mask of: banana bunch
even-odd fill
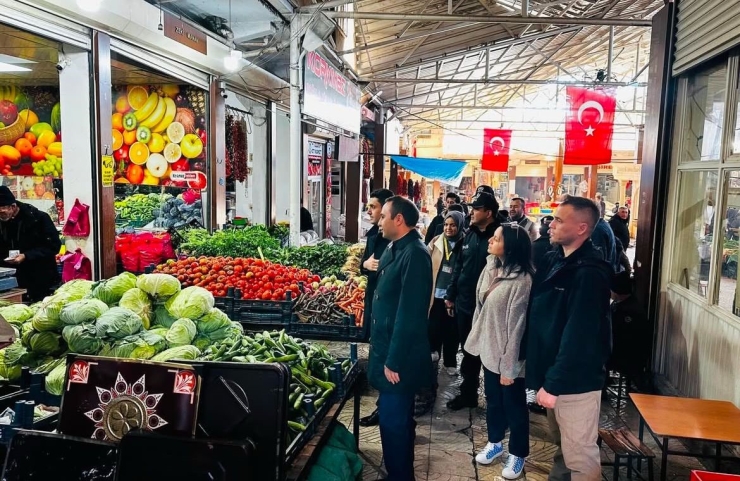
[[[148,128],[155,133],[160,133],[166,130],[169,125],[174,121],[176,114],[177,108],[174,100],[168,97],[161,97],[156,92],[152,92],[149,96],[145,104],[138,110],[133,113],[136,118],[138,126],[143,126]]]
[[[16,86],[0,86],[0,101],[6,100],[14,102],[16,95],[20,92]]]

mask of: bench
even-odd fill
[[[598,445],[601,447],[604,442],[614,453],[614,463],[602,462],[602,466],[613,466],[613,480],[617,481],[619,476],[619,468],[622,466],[627,466],[628,478],[631,479],[633,470],[632,461],[637,461],[646,460],[648,467],[648,481],[654,481],[654,470],[653,461],[655,456],[651,449],[639,440],[626,428],[622,428],[615,430],[599,429]]]

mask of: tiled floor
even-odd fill
[[[417,481],[456,481],[489,480],[504,481],[501,476],[502,464],[498,462],[490,466],[477,466],[474,461],[474,455],[486,442],[485,400],[481,397],[478,408],[452,412],[446,408],[445,403],[457,394],[460,378],[448,376],[445,372],[439,372],[440,387],[435,407],[431,413],[417,419],[417,432],[415,464]],[[531,453],[525,469],[527,480],[546,480],[550,469],[555,447],[550,441],[545,416],[530,414],[530,433]],[[382,466],[382,451],[378,427],[360,429],[360,451],[365,464],[362,480],[376,480],[386,475]],[[616,403],[614,399],[602,404],[601,428],[627,427],[637,434],[638,418],[632,405],[625,406],[624,400],[618,413],[615,408]],[[674,458],[669,458],[667,480],[687,481],[691,469],[703,469],[695,458]],[[375,407],[376,393],[369,387],[362,398],[361,416],[369,415]],[[339,418],[350,429],[353,424],[351,400]],[[346,345],[332,344],[330,348],[339,355],[347,356]],[[603,473],[604,479],[612,480],[612,468],[604,466]],[[367,348],[360,346],[360,358],[366,358]],[[651,441],[645,442],[658,454],[657,446]],[[659,464],[657,460],[655,480],[659,479]],[[609,456],[602,450],[602,460],[609,460]],[[627,480],[626,468],[619,476]],[[647,479],[647,470],[643,464],[644,475]]]

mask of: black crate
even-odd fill
[[[315,340],[336,340],[340,341],[347,338],[350,320],[347,317],[342,324],[320,324],[305,322],[300,322],[295,315],[288,330],[290,334],[301,338]]]
[[[337,399],[341,400],[346,397],[349,391],[356,381],[360,371],[359,364],[356,360],[350,366],[349,370],[342,377],[341,382],[337,386]],[[337,360],[342,363],[349,358],[341,358]]]
[[[289,465],[293,463],[297,456],[305,446],[315,435],[319,425],[324,419],[329,410],[336,400],[331,397],[315,412],[313,417],[309,421],[304,432],[301,433],[291,442],[286,451],[286,464]]]
[[[230,319],[234,319],[233,315],[234,303],[234,297],[214,297],[215,301],[214,306],[224,312]]]
[[[226,298],[231,300],[231,309],[228,313],[231,320],[241,323],[246,331],[259,331],[275,329],[288,329],[292,319],[293,301],[289,292],[286,296],[286,300],[282,301],[252,300],[242,299],[240,290],[234,290],[230,288],[229,291],[230,296]],[[229,302],[224,300],[224,304],[228,309]]]

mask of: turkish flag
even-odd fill
[[[565,128],[565,141],[564,164],[573,165],[598,165],[611,163],[612,155],[612,143],[615,111],[616,107],[616,98],[601,90],[591,90],[579,87],[568,86],[566,91],[569,108],[566,115]]]
[[[512,130],[495,129],[484,129],[483,155],[480,169],[495,172],[508,172],[508,168],[510,151],[510,145],[512,134]]]

